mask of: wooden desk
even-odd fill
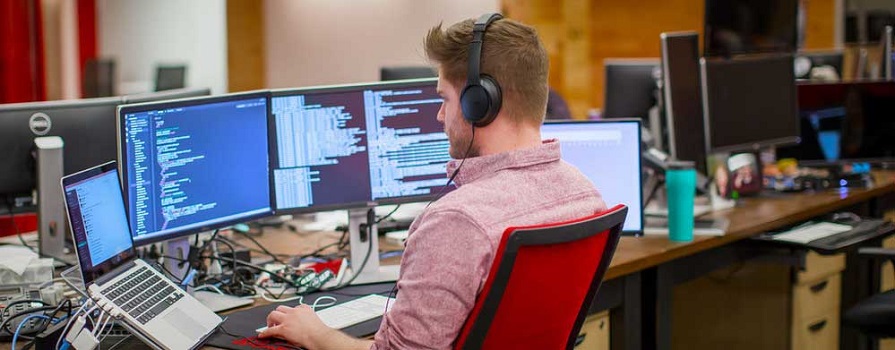
[[[674,284],[695,277],[718,265],[743,257],[740,242],[759,234],[792,225],[826,214],[859,206],[867,207],[872,213],[881,210],[876,203],[877,198],[895,193],[895,172],[876,172],[876,185],[867,189],[851,189],[845,192],[831,191],[819,193],[804,193],[781,196],[745,199],[735,208],[707,214],[711,217],[726,218],[730,222],[728,233],[718,237],[695,237],[694,241],[683,243],[670,242],[665,236],[623,237],[607,272],[606,279],[590,311],[610,310],[612,347],[616,349],[667,349],[670,345],[670,294]],[[337,240],[340,234],[333,232],[303,233],[280,229],[269,229],[257,239],[275,254],[304,254]],[[382,250],[400,249],[402,247],[381,243]],[[694,262],[714,262],[694,269]],[[248,246],[253,245],[250,241],[235,237]],[[1,344],[0,350],[8,348],[8,344]],[[266,304],[262,299],[254,306]],[[385,263],[398,263],[397,258]]]

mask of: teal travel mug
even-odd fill
[[[694,162],[684,161],[673,161],[668,163],[666,171],[666,194],[668,209],[669,239],[672,241],[685,242],[693,240],[694,220],[694,206],[696,187],[696,174]]]

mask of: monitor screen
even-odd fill
[[[751,150],[763,146],[770,146],[796,143],[800,134],[798,122],[796,88],[792,55],[776,55],[772,56],[755,56],[733,59],[701,59],[703,83],[702,87],[705,116],[706,142],[710,152],[723,152]]]
[[[777,158],[794,158],[807,163],[834,163],[840,161],[890,161],[895,159],[895,144],[892,140],[895,130],[895,82],[865,82],[802,84],[798,85],[799,103],[799,119],[801,126],[801,140],[798,145],[777,148]]]
[[[63,179],[64,199],[71,225],[81,272],[85,283],[89,283],[133,256],[133,245],[124,206],[118,172],[113,161]]]
[[[174,101],[121,106],[119,117],[122,177],[124,184],[129,219],[136,244],[145,244],[212,229],[270,214],[271,206],[268,148],[269,112],[267,91]]]
[[[612,120],[614,121],[558,122],[549,121],[543,125],[541,131],[543,139],[557,139],[560,143],[562,159],[576,167],[593,182],[607,206],[611,207],[618,204],[625,204],[629,209],[628,216],[624,224],[623,231],[630,234],[640,234],[643,230],[643,211],[642,206],[640,122],[636,120]]]
[[[735,54],[765,52],[794,52],[797,47],[797,32],[799,0],[705,0],[705,56],[725,56]]]
[[[605,70],[605,82],[604,87],[605,93],[604,110],[602,114],[602,118],[637,118],[648,121],[649,110],[657,104],[657,97],[658,87],[656,79],[660,76],[660,61],[651,59],[609,59],[604,62]]]
[[[274,91],[271,104],[276,130],[273,145],[276,151],[272,159],[276,210],[294,212],[361,207],[373,202],[385,204],[427,200],[432,198],[445,188],[447,178],[445,166],[449,159],[449,145],[443,126],[436,118],[442,102],[436,91],[436,78],[412,81]]]
[[[668,148],[670,155],[676,159],[695,162],[697,171],[705,174],[707,170],[706,163],[706,148],[704,136],[704,125],[700,81],[698,33],[665,33],[661,34],[662,56],[662,76],[664,80],[664,89],[665,107],[668,129]]]

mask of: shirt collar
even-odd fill
[[[519,168],[561,160],[561,155],[559,142],[556,139],[544,140],[541,145],[535,147],[476,157],[466,159],[465,161],[456,159],[448,162],[447,167],[447,176],[452,175],[462,162],[464,164],[456,176],[454,182],[459,186],[473,182],[485,176],[506,169]]]

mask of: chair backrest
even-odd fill
[[[504,232],[488,277],[472,311],[462,328],[454,349],[571,349],[614,253],[627,212],[627,206],[619,205],[610,210],[568,222],[524,227],[510,227]]]

